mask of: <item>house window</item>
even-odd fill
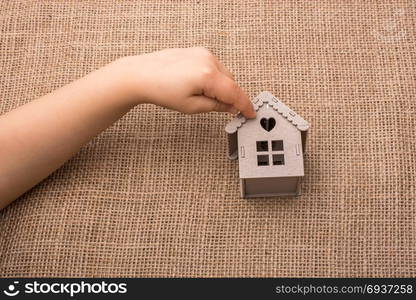
[[[284,152],[283,154],[284,149],[284,145],[283,140],[271,140],[271,151],[269,151],[269,141],[256,141],[257,159],[257,166],[268,166],[271,164],[275,166],[285,165]]]
[[[273,165],[284,165],[284,154],[274,154],[272,155],[273,161],[272,159]]]
[[[282,151],[284,150],[283,145],[283,140],[273,140],[272,143],[272,151]]]
[[[257,160],[258,166],[265,166],[269,165],[269,155],[257,155]]]
[[[267,152],[268,150],[268,141],[257,141],[257,151],[260,152]]]

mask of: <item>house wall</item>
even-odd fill
[[[243,126],[239,128],[238,133],[239,166],[240,178],[273,177],[279,177],[304,176],[303,156],[301,134],[299,130],[285,118],[282,116],[271,107],[267,108],[264,104],[257,113],[256,119],[252,119],[245,122]],[[257,152],[256,145],[256,141],[264,141],[269,141],[269,149],[271,140],[284,140],[284,151],[285,165],[273,165],[270,160],[269,166],[257,166],[257,156],[264,153]],[[263,129],[260,124],[260,120],[265,117],[268,118],[273,117],[276,121],[275,127],[269,132]],[[270,151],[264,154],[270,154]]]
[[[275,196],[284,195],[298,195],[299,189],[300,177],[277,177],[273,178],[256,178],[242,179],[241,185],[242,191],[242,197],[255,197],[268,196],[277,195]]]

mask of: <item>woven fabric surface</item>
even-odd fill
[[[161,276],[176,277],[343,276],[416,276],[416,116],[416,6],[414,1],[289,1],[285,2],[241,1],[0,1],[0,113],[11,110],[86,74],[121,56],[145,53],[169,47],[206,46],[234,73],[239,84],[252,96],[263,90],[269,90],[311,123],[306,156],[306,176],[302,185],[303,195],[296,198],[241,199],[239,193],[238,165],[227,158],[227,143],[224,127],[231,116],[217,113],[188,116],[150,105],[136,107],[113,126],[94,139],[60,169],[0,213],[0,275],[6,277],[17,276]]]

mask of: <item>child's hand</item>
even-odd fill
[[[190,48],[186,49],[171,49],[139,56],[122,58],[71,83],[38,99],[0,116],[0,210],[12,201],[46,177],[71,157],[86,143],[96,135],[119,119],[133,107],[138,104],[147,102],[173,109],[185,113],[193,113],[215,111],[227,111],[233,113],[240,111],[248,118],[255,117],[255,113],[249,99],[233,79],[229,71],[208,51],[202,48]]]
[[[234,80],[231,74],[217,59],[214,55],[204,48],[186,48],[182,49],[168,49],[144,55],[127,57],[118,60],[115,64],[122,68],[121,72],[126,75],[126,87],[137,103],[151,103],[189,114],[214,111],[236,113],[240,111],[245,116],[249,118],[255,117],[255,112],[248,97]]]

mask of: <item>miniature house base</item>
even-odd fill
[[[265,178],[241,178],[240,180],[241,196],[246,198],[251,197],[258,197],[281,196],[295,196],[300,195],[300,189],[301,177],[274,177]]]
[[[300,184],[304,174],[304,167],[303,156],[305,149],[307,132],[310,124],[268,92],[262,92],[252,101],[257,114],[256,118],[247,120],[241,114],[228,123],[225,129],[228,134],[229,148],[229,159],[239,159],[239,167],[241,196],[246,198],[251,197],[286,196],[293,196],[300,195]]]

